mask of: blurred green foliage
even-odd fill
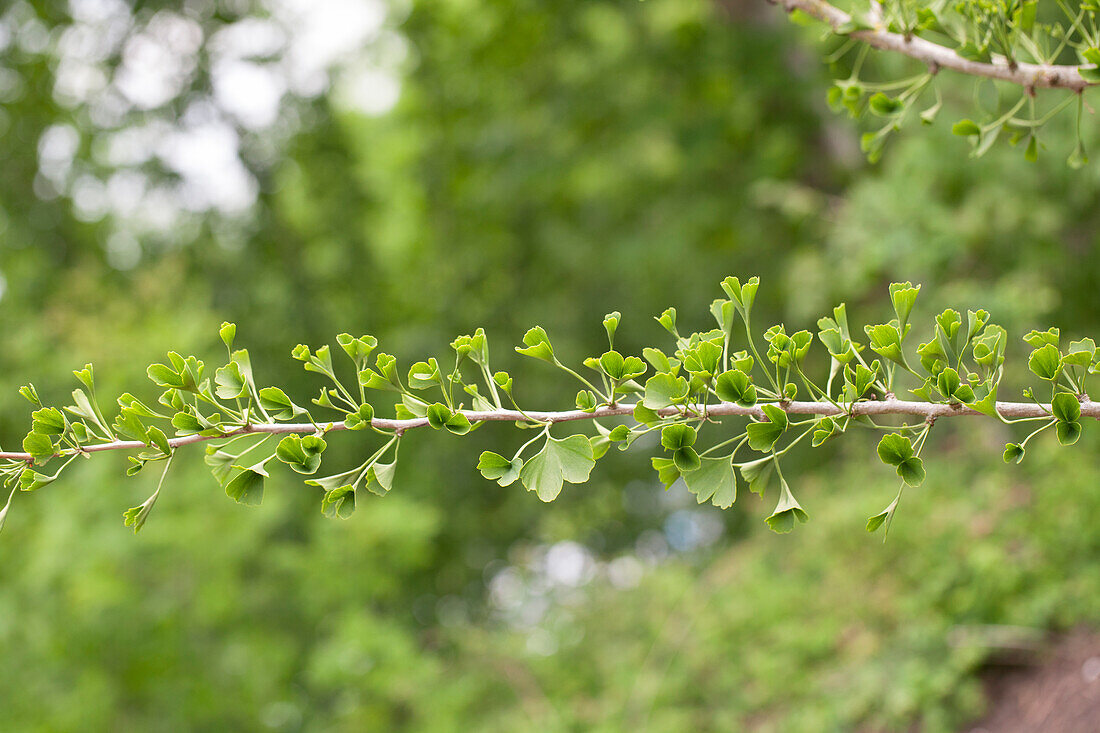
[[[118,266],[119,215],[92,217],[40,179],[40,139],[52,125],[69,124],[79,133],[76,163],[107,179],[113,171],[96,153],[111,135],[157,115],[173,120],[211,86],[204,50],[190,85],[157,110],[135,110],[111,124],[57,97],[58,37],[69,18],[57,2],[16,3],[0,17],[23,33],[0,50],[0,444],[17,445],[30,412],[15,388],[32,379],[48,402],[68,395],[71,369],[92,360],[105,395],[135,388],[167,349],[218,354],[217,324],[234,320],[263,380],[313,391],[287,353],[341,331],[372,332],[399,357],[442,353],[453,336],[484,325],[500,352],[536,322],[550,329],[557,349],[576,357],[600,346],[604,312],[624,313],[617,340],[626,352],[661,333],[648,317],[673,304],[699,329],[723,275],[762,274],[761,324],[785,319],[797,330],[845,299],[855,317],[881,316],[890,279],[924,283],[916,320],[950,307],[987,307],[1012,334],[1057,323],[1070,338],[1097,332],[1096,169],[1067,170],[1058,155],[1027,164],[1018,151],[996,148],[978,162],[965,158],[966,143],[939,126],[892,141],[879,167],[868,166],[857,151],[858,130],[826,110],[827,78],[811,36],[748,4],[680,0],[536,3],[530,0],[417,1],[389,9],[408,48],[397,106],[382,116],[363,115],[331,93],[283,99],[297,126],[239,130],[243,162],[257,182],[257,201],[245,216],[187,212],[167,231],[137,231],[137,266]],[[148,495],[153,477],[124,479],[122,458],[89,462],[51,491],[17,498],[0,543],[0,707],[10,730],[539,730],[898,729],[948,730],[981,711],[975,670],[999,648],[988,625],[1023,625],[1039,632],[1097,620],[1095,441],[1004,467],[997,458],[1007,434],[947,432],[936,443],[953,457],[928,463],[928,483],[910,493],[884,547],[859,522],[893,497],[894,472],[874,461],[872,439],[834,460],[799,467],[812,522],[781,538],[756,530],[763,508],[751,501],[725,512],[694,508],[680,487],[665,495],[646,464],[627,457],[608,458],[585,485],[545,507],[530,493],[485,482],[474,469],[478,453],[510,435],[491,426],[461,446],[438,433],[407,441],[393,493],[362,503],[350,522],[326,521],[300,483],[275,479],[259,509],[247,510],[222,497],[196,455],[182,456],[145,530],[133,537],[120,515]],[[188,3],[206,38],[243,17],[264,17],[269,8],[241,3]],[[573,398],[549,373],[516,358],[506,367],[543,388],[523,401],[550,408]],[[154,183],[178,178],[155,160],[137,166]],[[142,29],[166,3],[140,3],[132,29]],[[329,448],[349,463],[362,450],[352,435]],[[41,26],[46,44],[23,42]]]

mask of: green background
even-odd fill
[[[452,337],[485,326],[499,367],[515,374],[527,406],[571,406],[572,386],[550,369],[510,352],[527,328],[539,323],[573,362],[601,348],[603,314],[621,310],[620,348],[666,345],[652,316],[675,304],[687,329],[705,328],[723,276],[760,274],[759,323],[806,329],[843,299],[855,323],[887,318],[886,284],[897,279],[923,283],[916,332],[943,308],[987,307],[1012,336],[1056,324],[1071,338],[1098,334],[1097,168],[1067,169],[1071,120],[1057,121],[1036,164],[1005,144],[976,161],[946,121],[897,136],[874,167],[858,154],[859,124],[827,111],[829,77],[817,31],[792,25],[767,3],[690,0],[417,0],[386,5],[385,37],[405,43],[391,69],[401,84],[396,106],[382,114],[366,113],[342,97],[335,82],[314,95],[288,91],[272,126],[234,125],[256,199],[245,211],[178,210],[169,227],[141,227],[125,211],[87,212],[74,181],[131,171],[180,200],[180,174],[158,157],[122,164],[104,152],[117,132],[186,119],[216,85],[216,33],[245,19],[278,18],[273,2],[136,3],[120,9],[125,39],[175,13],[202,30],[188,78],[164,103],[103,118],[94,100],[75,103],[57,91],[76,14],[61,3],[18,0],[0,18],[0,444],[14,449],[28,428],[30,407],[15,391],[30,380],[49,404],[68,400],[72,369],[94,361],[101,395],[156,396],[144,369],[170,349],[219,359],[218,323],[234,320],[262,384],[281,384],[302,404],[318,387],[288,355],[299,341],[317,346],[343,331],[373,334],[405,363],[445,352]],[[124,478],[124,457],[104,454],[41,492],[16,496],[0,542],[0,719],[5,730],[548,731],[957,730],[984,711],[978,674],[1013,643],[1100,620],[1100,466],[1091,429],[1072,450],[1039,441],[1020,467],[999,460],[1008,429],[975,421],[935,428],[925,485],[907,493],[886,545],[862,526],[894,497],[896,476],[876,460],[870,434],[793,455],[786,472],[811,522],[777,537],[763,525],[774,498],[744,494],[730,511],[697,506],[681,485],[665,493],[642,450],[603,459],[590,480],[545,506],[531,493],[482,480],[474,467],[481,449],[512,450],[522,441],[509,426],[490,426],[463,440],[439,433],[410,433],[390,496],[365,498],[349,521],[323,519],[317,493],[283,471],[272,478],[261,508],[236,506],[205,472],[200,451],[182,452],[146,528],[135,537],[120,519],[152,491],[154,475]],[[42,137],[57,124],[77,132],[67,175],[44,178]],[[332,439],[325,465],[342,467],[374,446],[359,433]],[[969,114],[970,84],[944,78],[946,105],[956,117]],[[1010,343],[1006,393],[1019,394],[1025,345]],[[123,67],[123,40],[97,62],[108,79]]]

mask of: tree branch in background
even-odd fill
[[[880,50],[895,52],[923,62],[934,72],[942,68],[950,69],[970,76],[983,77],[1017,84],[1027,89],[1046,88],[1066,89],[1079,92],[1100,82],[1086,80],[1080,73],[1085,66],[1071,65],[1043,65],[1020,62],[1011,63],[1002,57],[996,57],[986,63],[961,57],[955,50],[913,35],[906,35],[889,31],[879,21],[874,28],[858,28],[849,14],[823,0],[771,0],[791,12],[798,10],[828,24],[835,33],[849,36]]]

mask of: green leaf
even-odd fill
[[[781,479],[781,491],[779,501],[774,511],[766,520],[769,528],[778,533],[788,533],[793,529],[796,520],[801,523],[808,522],[808,516],[795,499],[792,494],[786,481]]]
[[[1003,457],[1004,462],[1007,463],[1014,461],[1019,464],[1022,461],[1025,454],[1025,449],[1021,445],[1013,443],[1007,443],[1004,448]]]
[[[563,481],[576,484],[586,482],[595,463],[590,441],[584,435],[574,435],[561,439],[556,439],[548,435],[541,451],[526,461],[520,472],[520,480],[527,490],[535,491],[541,501],[548,502],[553,501],[561,491]]]
[[[979,401],[966,401],[967,406],[977,411],[990,417],[998,418],[999,414],[996,408],[996,400],[999,386],[994,383],[988,385],[986,394]]]
[[[679,471],[675,466],[673,459],[658,457],[653,457],[651,460],[652,467],[658,472],[658,477],[662,484],[664,484],[666,489],[670,488],[681,475]]]
[[[426,414],[430,426],[434,429],[445,429],[456,435],[463,435],[469,432],[472,427],[468,419],[463,413],[453,411],[442,403],[435,403],[427,408]]]
[[[515,350],[519,353],[524,355],[551,363],[556,363],[552,346],[544,329],[540,325],[528,330],[523,338],[524,348],[516,347]]]
[[[384,391],[400,392],[400,388],[387,379],[370,368],[365,368],[358,372],[358,382],[366,388]]]
[[[702,458],[700,465],[697,469],[684,474],[684,481],[689,491],[696,495],[699,505],[710,500],[715,507],[726,508],[731,507],[736,498],[736,475],[729,457],[722,458]]]
[[[1034,28],[1037,12],[1037,4],[1038,0],[1025,0],[1017,11],[1016,16],[1016,20],[1024,34],[1030,34]]]
[[[1063,364],[1082,367],[1089,367],[1095,359],[1097,349],[1094,341],[1089,338],[1083,339],[1071,342],[1068,347],[1067,353],[1063,355]]]
[[[856,401],[862,397],[873,383],[875,379],[875,372],[862,364],[857,364],[854,370],[846,365],[845,370],[846,381],[852,385],[853,394],[852,401]],[[878,362],[877,360],[871,364],[877,367]]]
[[[41,407],[42,403],[33,384],[22,385],[18,390],[18,393],[26,399],[33,405]]]
[[[211,467],[211,473],[217,482],[223,486],[227,483],[232,472],[233,464],[238,456],[219,449],[215,446],[209,446],[206,451],[204,462]]]
[[[32,412],[32,429],[35,433],[39,433],[45,435],[60,435],[64,433],[68,424],[62,412],[56,408],[50,407]]]
[[[677,312],[675,308],[669,307],[659,316],[655,318],[662,327],[674,336],[678,336],[676,324]]]
[[[325,440],[318,436],[312,435],[301,436],[297,435],[288,435],[281,440],[276,449],[276,457],[296,472],[302,474],[314,474],[318,469],[321,463],[321,455],[327,446]]]
[[[671,359],[660,350],[655,348],[647,347],[642,350],[643,356],[654,368],[658,372],[675,375],[679,367],[679,363],[676,359]]]
[[[622,379],[625,361],[623,356],[616,351],[612,350],[603,354],[599,359],[599,367],[605,374],[613,379]]]
[[[1028,366],[1031,371],[1042,379],[1050,381],[1055,381],[1061,373],[1063,365],[1059,350],[1055,345],[1049,343],[1035,350],[1031,354],[1028,361]]]
[[[731,277],[724,278],[721,284],[722,288],[735,303],[738,310],[746,320],[750,314],[759,285],[759,278],[755,276],[749,279],[742,285],[737,277]]]
[[[752,371],[754,364],[754,358],[745,351],[742,350],[730,355],[730,360],[733,364],[734,368],[751,376]]]
[[[455,435],[464,435],[470,432],[472,426],[466,415],[460,412],[455,412],[451,418],[444,424],[447,431]]]
[[[786,413],[778,407],[769,404],[761,406],[770,421],[766,422],[751,422],[746,427],[749,446],[754,450],[762,452],[771,451],[786,429],[788,424],[788,419]]]
[[[919,115],[922,125],[932,125],[937,117],[942,108],[942,99],[937,99],[936,103],[924,110]]]
[[[894,323],[865,326],[865,332],[869,339],[872,350],[884,357],[900,364],[905,363],[901,349],[902,335]]]
[[[608,434],[609,440],[613,442],[620,442],[626,440],[631,434],[630,428],[626,425],[621,424],[614,427]]]
[[[897,467],[897,473],[907,485],[914,487],[921,485],[926,477],[926,473],[921,459],[917,457],[913,457],[901,462]]]
[[[652,410],[656,410],[682,402],[688,393],[688,382],[682,377],[677,377],[664,373],[658,373],[646,381],[643,405]]]
[[[1085,150],[1083,142],[1079,137],[1073,151],[1067,159],[1067,163],[1071,169],[1079,169],[1088,163],[1089,159]],[[1100,69],[1094,71],[1095,70],[1081,69],[1080,72],[1083,78],[1092,83],[1100,83]]]
[[[769,456],[739,465],[742,477],[748,484],[750,491],[762,496],[765,490],[774,466],[774,456]]]
[[[905,461],[915,456],[910,439],[898,433],[889,433],[881,438],[877,448],[878,455],[883,462],[892,466],[898,466]]]
[[[53,443],[49,436],[35,432],[30,432],[21,443],[24,451],[32,456],[37,464],[53,456],[55,452],[55,448]]]
[[[812,341],[812,334],[808,331],[803,330],[788,336],[785,332],[784,325],[774,325],[766,331],[765,338],[770,345],[766,356],[781,369],[800,363],[804,360]]]
[[[499,371],[493,374],[493,381],[498,387],[508,395],[512,394],[513,379],[506,371]]]
[[[897,507],[900,497],[900,493],[889,506],[881,512],[867,519],[866,528],[868,532],[874,532],[888,520],[893,514]]]
[[[402,385],[398,376],[396,360],[394,356],[384,353],[379,353],[375,358],[376,369],[364,368],[358,372],[358,382],[367,388],[385,391],[402,392]]]
[[[1055,425],[1058,442],[1066,447],[1077,443],[1082,433],[1082,426],[1080,422],[1065,422],[1060,421]]]
[[[722,354],[722,345],[711,341],[701,341],[692,348],[684,349],[676,353],[681,357],[684,368],[693,374],[705,380],[709,380],[718,370]]]
[[[1060,342],[1060,329],[1053,327],[1044,332],[1041,332],[1034,329],[1023,337],[1024,341],[1036,349],[1048,344],[1058,347]]]
[[[158,386],[177,388],[184,389],[184,384],[179,374],[166,365],[160,364],[152,364],[147,369],[147,375]]]
[[[243,469],[233,476],[225,486],[226,494],[240,504],[251,506],[259,506],[262,501],[266,474],[255,469],[259,466],[251,468]]]
[[[321,511],[325,517],[347,519],[354,513],[356,506],[356,492],[354,486],[341,486],[326,492],[322,499]]]
[[[647,369],[646,364],[639,358],[635,356],[626,357],[619,377],[615,378],[619,381],[625,381],[638,378],[646,373]]]
[[[700,468],[701,462],[701,458],[695,449],[691,447],[683,447],[673,451],[673,462],[677,469],[686,476],[689,472],[693,472]]]
[[[407,377],[408,384],[410,388],[420,390],[443,384],[443,380],[437,360],[433,357],[426,362],[422,361],[414,364],[410,367]]]
[[[90,393],[94,394],[95,389],[94,384],[93,365],[89,363],[82,369],[73,371],[73,375],[88,389]]]
[[[280,420],[289,420],[300,414],[304,414],[306,410],[294,404],[284,392],[279,387],[266,387],[259,390],[259,399],[261,407],[275,419]]]
[[[1064,392],[1060,392],[1054,396],[1051,406],[1051,412],[1058,421],[1063,422],[1076,422],[1080,419],[1081,413],[1080,403],[1075,395]]]
[[[881,92],[878,92],[870,97],[869,104],[871,111],[875,114],[884,117],[892,116],[904,108],[904,103],[896,98],[892,98]]]
[[[501,486],[507,486],[518,480],[524,461],[520,458],[510,461],[497,453],[486,451],[480,454],[477,468],[486,479],[495,481]]]
[[[375,415],[373,406],[368,403],[364,403],[359,406],[356,412],[347,414],[344,421],[345,427],[349,430],[362,430],[370,428]]]
[[[756,404],[757,398],[757,391],[748,375],[738,370],[730,370],[718,375],[715,387],[718,397],[725,402],[731,402],[743,406],[750,407]]]
[[[686,447],[694,445],[697,437],[697,433],[695,429],[690,426],[683,424],[674,424],[663,427],[661,434],[661,444],[665,449],[674,451]]]
[[[102,419],[98,408],[86,394],[82,389],[73,390],[72,396],[77,405],[65,407],[68,412],[86,420],[100,428],[105,435],[112,437],[111,433]]]
[[[172,363],[171,367],[161,364],[155,364],[148,367],[147,372],[150,379],[159,386],[168,387],[190,392],[196,392],[204,369],[204,364],[193,356],[183,357],[175,352],[168,352],[169,359]]]
[[[964,119],[955,123],[952,127],[952,133],[959,136],[981,135],[981,128],[974,122],[968,119]]]
[[[233,360],[228,364],[217,369],[215,373],[216,396],[221,399],[237,399],[245,395],[248,391],[248,386],[237,362]]]
[[[575,403],[577,408],[585,412],[594,412],[597,407],[597,400],[594,394],[589,390],[581,390],[577,392]]]
[[[451,347],[455,351],[459,361],[467,357],[481,366],[488,366],[488,341],[484,329],[479,327],[473,334],[460,336],[451,343]]]
[[[113,425],[117,433],[129,438],[145,442],[146,438],[146,428],[139,417],[136,412],[127,408],[123,408],[117,417]]]
[[[647,407],[642,403],[639,403],[634,406],[633,415],[634,419],[639,423],[648,426],[652,426],[661,421],[660,415]]]
[[[811,443],[813,447],[817,447],[821,445],[834,435],[837,430],[837,425],[832,417],[826,416],[819,419],[815,425]]]
[[[306,371],[323,374],[330,377],[334,375],[331,353],[330,347],[326,344],[319,347],[306,359],[303,367]]]
[[[230,322],[223,322],[219,329],[219,336],[228,349],[232,349],[236,333],[236,325]]]
[[[735,319],[736,307],[732,300],[720,299],[715,299],[710,306],[710,311],[722,331],[727,334],[731,333]]]
[[[989,313],[982,308],[977,311],[967,310],[967,318],[968,328],[966,332],[967,339],[972,340],[978,334],[988,321],[989,317]]]
[[[606,332],[609,342],[609,348],[613,348],[615,335],[621,318],[621,312],[615,311],[606,315],[602,322]]]
[[[21,491],[28,492],[32,492],[49,485],[56,481],[64,467],[63,465],[58,471],[51,475],[46,475],[29,468],[23,469],[19,476],[19,487]]]
[[[937,389],[946,397],[951,398],[962,384],[959,376],[955,369],[949,367],[942,370],[937,378]]]
[[[989,129],[984,130],[972,150],[970,156],[976,158],[983,156],[994,144],[1003,128],[1003,125],[997,125]]]
[[[397,471],[397,459],[388,463],[378,463],[376,460],[373,465],[366,470],[366,490],[379,496],[385,496],[390,490],[394,488],[394,475]]]
[[[895,466],[897,473],[907,485],[917,487],[925,480],[925,471],[922,460],[914,455],[910,439],[897,433],[891,433],[883,436],[878,445],[877,451],[881,460],[888,465]]]
[[[337,342],[347,355],[351,358],[357,369],[362,367],[378,344],[378,340],[374,336],[366,335],[356,338],[346,333],[341,333],[336,338]]]
[[[1025,160],[1029,162],[1036,162],[1038,158],[1038,144],[1036,136],[1033,133],[1029,138],[1025,151]]]
[[[902,283],[892,283],[889,287],[890,298],[901,329],[904,330],[920,290],[921,285],[913,286],[909,281]]]
[[[154,492],[142,505],[128,509],[123,513],[124,526],[128,527],[132,527],[135,534],[142,529],[150,513],[158,498],[161,487],[159,484]]]
[[[147,444],[158,449],[159,452],[166,456],[172,455],[172,449],[167,437],[161,429],[155,426],[151,426],[147,429],[145,440]]]

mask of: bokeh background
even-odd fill
[[[760,274],[759,321],[806,329],[842,299],[858,323],[887,317],[886,284],[897,279],[923,283],[918,324],[946,307],[986,307],[1013,335],[1057,323],[1068,336],[1099,335],[1097,166],[1067,169],[1072,119],[1056,121],[1037,164],[1005,144],[976,161],[946,120],[893,138],[880,165],[869,165],[857,150],[862,125],[827,110],[828,69],[819,30],[795,25],[763,0],[393,0],[8,0],[0,6],[0,444],[18,446],[31,411],[15,390],[29,380],[53,404],[68,399],[72,369],[93,361],[103,394],[155,395],[144,368],[170,349],[218,359],[217,324],[235,320],[262,382],[285,385],[301,403],[318,387],[288,356],[295,343],[323,344],[340,331],[375,334],[408,365],[482,325],[531,406],[571,405],[571,384],[510,352],[530,325],[546,326],[559,352],[576,359],[600,349],[603,313],[622,311],[621,344],[633,352],[663,337],[651,316],[674,304],[689,328],[704,328],[722,276]],[[786,472],[812,521],[781,537],[763,525],[775,498],[743,495],[731,511],[697,506],[681,485],[665,492],[641,452],[607,457],[586,486],[570,486],[554,504],[481,479],[474,468],[480,449],[513,450],[520,438],[506,426],[490,426],[466,439],[410,434],[391,495],[365,499],[348,522],[323,519],[317,493],[280,471],[258,509],[234,505],[206,473],[199,451],[180,459],[147,526],[137,537],[122,525],[122,511],[146,498],[156,477],[124,478],[124,458],[105,454],[38,494],[17,496],[0,542],[0,715],[5,730],[507,731],[962,730],[987,708],[981,680],[1013,651],[1100,621],[1100,463],[1094,431],[1071,450],[1039,441],[1020,467],[1001,464],[1002,426],[937,425],[926,484],[908,492],[886,545],[862,526],[894,497],[896,476],[875,460],[872,435],[794,456]],[[972,84],[945,77],[946,117],[971,115]],[[360,434],[332,440],[326,463],[335,467],[370,449]],[[1013,343],[1006,394],[1019,394],[1023,343]]]

